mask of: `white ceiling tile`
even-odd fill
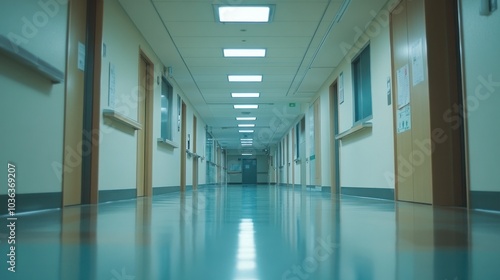
[[[163,65],[155,65],[155,71],[161,71],[164,66],[171,66],[174,72],[171,80],[175,85],[175,91],[183,93],[217,140],[224,142],[224,148],[241,148],[239,141],[240,134],[237,130],[235,116],[245,116],[244,111],[258,117],[254,135],[256,146],[263,147],[277,142],[300,116],[300,105],[308,103],[317,96],[317,92],[345,56],[339,44],[353,43],[355,39],[355,28],[363,28],[371,20],[373,11],[377,12],[387,0],[352,0],[341,22],[333,25],[331,23],[344,0],[252,0],[252,4],[275,4],[276,9],[273,20],[270,24],[223,24],[215,22],[214,11],[214,4],[245,3],[240,1],[208,0],[119,0],[123,7],[161,61]],[[250,59],[230,59],[221,57],[223,47],[234,48],[267,48],[266,58]],[[231,92],[260,92],[261,96],[253,100],[261,106],[257,110],[234,110],[231,104],[247,102],[229,97]],[[228,83],[227,74],[263,74],[263,83]],[[291,117],[281,120],[277,116],[284,112]],[[298,103],[293,109],[287,105],[291,102]],[[272,138],[268,131],[274,132]]]

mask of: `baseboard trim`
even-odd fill
[[[153,190],[153,195],[160,195],[169,193],[176,192],[180,191],[180,186],[165,186],[163,187],[154,187]]]
[[[381,188],[377,188],[355,187],[341,187],[339,192],[343,195],[346,195],[364,197],[382,199],[390,200],[394,200],[395,195],[394,194],[394,189]]]
[[[473,209],[491,210],[496,211],[500,211],[500,192],[486,191],[471,191],[469,196],[470,202],[470,208]]]
[[[16,200],[15,211],[16,215],[18,213],[34,211],[46,210],[53,209],[57,209],[62,207],[62,192],[52,192],[50,193],[38,193],[22,194],[16,193],[15,200]],[[8,214],[7,203],[10,197],[6,194],[4,195],[0,195],[0,200],[5,207],[1,207],[0,211],[0,215]]]
[[[122,200],[133,199],[137,197],[137,191],[134,187],[133,189],[127,189],[105,190],[100,190],[99,193],[99,203],[103,203],[108,202]]]

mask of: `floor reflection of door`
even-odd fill
[[[245,184],[257,184],[257,160],[255,159],[243,159],[242,162],[242,183]]]

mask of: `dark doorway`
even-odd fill
[[[257,160],[255,159],[243,159],[242,162],[242,183],[245,184],[257,184]]]

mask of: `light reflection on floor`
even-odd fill
[[[500,215],[454,208],[442,208],[425,205],[344,196],[340,198],[329,193],[289,187],[232,185],[228,186],[208,186],[198,190],[103,204],[96,206],[80,206],[18,216],[16,257],[17,265],[15,274],[8,272],[6,262],[7,246],[5,225],[1,229],[1,261],[0,279],[104,279],[108,280],[171,279],[262,280],[343,279],[498,279],[500,272]]]

